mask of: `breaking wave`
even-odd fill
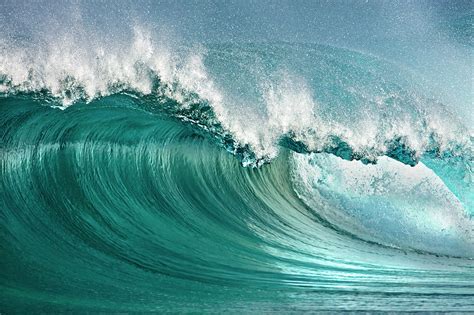
[[[239,309],[297,311],[334,308],[333,299],[339,300],[341,309],[436,310],[440,306],[459,311],[472,309],[474,244],[473,135],[440,101],[424,97],[417,75],[376,56],[326,45],[274,43],[260,44],[212,44],[171,49],[137,28],[131,45],[112,50],[93,42],[84,48],[68,37],[48,46],[25,46],[6,40],[1,43],[0,65],[1,187],[2,309],[18,310],[39,304],[42,311],[82,310],[125,311],[219,311]]]

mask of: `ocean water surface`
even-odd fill
[[[90,1],[54,2],[3,1],[0,5],[0,281],[0,313],[171,312],[235,313],[345,311],[474,311],[474,154],[472,1],[334,1],[211,2],[207,1],[94,2]]]

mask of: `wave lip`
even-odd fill
[[[380,156],[387,156],[414,167],[423,156],[443,158],[464,156],[467,160],[473,157],[473,138],[465,127],[439,103],[414,94],[412,81],[392,74],[396,67],[373,57],[325,46],[302,46],[294,49],[284,44],[261,46],[210,46],[206,48],[182,49],[174,54],[157,45],[147,34],[136,29],[134,41],[129,49],[116,54],[99,49],[88,53],[68,47],[60,46],[37,52],[18,51],[8,46],[3,47],[0,62],[0,89],[5,96],[31,92],[41,98],[49,99],[52,105],[64,108],[78,102],[85,102],[115,94],[128,94],[140,99],[145,110],[164,111],[199,125],[220,139],[221,144],[241,159],[244,165],[258,166],[277,157],[281,146],[300,152],[325,152],[350,160],[359,160],[365,163],[375,163]],[[259,55],[268,50],[277,55],[278,65],[275,71],[274,61],[256,67],[246,59],[249,52]],[[300,50],[306,51],[305,57],[300,56]],[[60,58],[56,55],[60,52],[66,57]],[[369,74],[361,77],[363,69]],[[229,72],[233,81],[229,82]]]

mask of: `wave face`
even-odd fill
[[[372,54],[317,44],[259,43],[219,43],[169,47],[136,26],[129,45],[113,49],[89,38],[87,48],[76,38],[61,37],[45,46],[9,38],[0,42],[1,218],[1,278],[0,311],[14,312],[130,312],[226,312],[292,312],[325,310],[432,311],[471,311],[474,307],[474,232],[473,131],[447,105],[426,93],[427,88],[416,73]]]

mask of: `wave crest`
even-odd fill
[[[1,46],[0,65],[0,91],[5,95],[32,93],[49,99],[54,106],[65,108],[77,102],[87,102],[113,94],[128,94],[142,99],[143,107],[152,111],[165,111],[200,126],[214,136],[221,145],[238,157],[244,165],[258,166],[275,158],[283,146],[298,152],[326,152],[350,160],[360,160],[365,163],[376,163],[378,157],[387,156],[409,165],[416,165],[423,155],[442,157],[462,156],[467,159],[473,159],[473,137],[465,127],[439,103],[414,93],[415,83],[395,74],[396,66],[364,54],[318,45],[304,45],[293,48],[286,44],[252,45],[217,45],[171,48],[153,38],[144,30],[136,28],[133,43],[126,49],[107,50],[98,44],[86,48],[71,40],[65,40],[46,47],[40,46],[27,49],[3,42]],[[272,52],[271,58],[267,57],[268,51]]]

